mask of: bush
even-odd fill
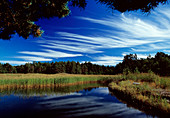
[[[153,73],[131,73],[129,74],[125,76],[124,75],[124,79],[129,80],[139,81],[150,82],[155,82],[156,79],[160,77],[158,76]]]

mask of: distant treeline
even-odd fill
[[[145,59],[140,58],[139,60],[139,57],[138,59],[136,54],[132,54],[124,56],[124,58],[123,62],[116,65],[115,67],[115,71],[116,75],[118,73],[124,73],[128,74],[129,72],[134,73],[141,73],[154,72],[156,74],[163,76],[170,76],[170,55],[166,54],[162,52],[156,52],[158,53],[154,56],[156,57],[151,57],[151,55],[150,55]]]
[[[73,61],[69,61],[65,62],[61,62],[43,63],[39,62],[27,63],[24,65],[16,66],[12,66],[9,64],[8,63],[4,64],[0,64],[0,73],[42,73],[49,74],[62,73],[79,74],[113,74],[114,72],[114,67],[107,66],[102,66],[90,63],[90,62],[81,63]]]
[[[124,74],[133,73],[139,73],[153,72],[162,76],[170,76],[170,55],[166,54],[162,52],[158,52],[155,56],[155,57],[148,56],[146,59],[139,58],[138,59],[136,54],[132,54],[124,56],[123,62],[120,63],[115,66],[109,66],[99,65],[93,64],[90,62],[81,63],[72,61],[62,62],[43,63],[39,62],[27,63],[24,65],[17,66],[13,66],[8,63],[4,64],[0,64],[0,73],[43,73],[50,74],[61,73],[80,74],[112,74],[126,73]]]

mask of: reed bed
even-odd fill
[[[125,102],[129,103],[131,100],[131,103],[136,105],[139,108],[144,108],[141,110],[154,110],[154,112],[160,112],[167,115],[168,113],[170,116],[170,78],[166,77],[161,77],[152,73],[131,73],[127,75],[122,75],[123,77],[122,81],[114,82],[110,83],[109,86],[110,90],[117,96],[121,99],[121,98],[125,100]],[[136,82],[140,84],[134,84],[134,82],[136,83]]]
[[[91,88],[104,86],[102,84],[96,83],[88,83],[86,84],[78,84],[70,86],[69,85],[67,86],[62,86],[58,87],[54,86],[41,86],[37,88],[31,87],[33,88],[28,87],[28,88],[26,87],[22,88],[14,86],[13,87],[5,88],[0,88],[0,94],[3,95],[9,95],[13,94],[16,95],[20,95],[24,97],[26,96],[27,97],[33,96],[37,95],[35,96],[51,95],[55,95],[59,94],[61,95],[70,94],[70,93],[79,91],[85,89],[89,90]]]
[[[116,75],[89,75],[75,74],[69,74],[65,73],[55,74],[37,74],[39,73],[34,74],[30,73],[31,74],[0,74],[0,80],[3,79],[3,80],[5,79],[9,80],[14,79],[42,79],[49,78],[47,79],[54,78],[60,78],[67,77],[65,78],[70,77],[113,77]]]
[[[132,80],[138,82],[142,82],[155,83],[155,84],[157,88],[170,89],[170,77],[161,77],[153,73],[131,73],[127,75],[122,75],[124,80]]]
[[[54,75],[46,74],[0,74],[0,86],[5,86],[9,85],[18,86],[23,86],[34,85],[32,86],[41,85],[48,85],[52,84],[53,85],[57,85],[59,86],[63,84],[74,83],[80,82],[97,81],[105,81],[105,80],[118,78],[121,76],[115,75],[86,75],[68,74],[52,74]]]

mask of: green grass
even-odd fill
[[[57,84],[61,84],[74,83],[78,82],[82,81],[80,82],[91,81],[96,81],[102,79],[100,78],[91,78],[87,77],[89,78],[85,77],[71,77],[67,78],[55,78],[47,79],[49,78],[43,79],[18,79],[4,80],[0,80],[0,85],[42,85]]]
[[[154,82],[155,80],[155,79],[159,78],[159,76],[154,74],[155,73],[131,73],[129,74],[124,76],[124,79],[128,80],[141,81],[150,82]]]
[[[170,78],[168,77],[161,77],[152,73],[130,73],[127,75],[122,75],[122,81],[115,82],[111,82],[109,85],[110,90],[112,91],[114,95],[124,102],[130,104],[135,107],[136,106],[138,108],[147,112],[153,110],[153,112],[151,113],[158,112],[158,114],[161,110],[162,115],[167,114],[165,115],[170,114],[170,103],[169,99],[170,85]],[[138,85],[132,84],[135,82],[141,83]],[[161,94],[163,93],[168,93],[166,94]]]
[[[9,85],[18,86],[26,86],[30,85],[34,86],[41,85],[50,85],[50,84],[58,86],[65,84],[69,84],[73,83],[82,82],[101,81],[104,81],[112,79],[116,79],[121,77],[118,75],[117,76],[113,75],[83,75],[65,74],[56,74],[52,75],[42,74],[6,74],[2,75],[1,73],[0,78],[0,86],[11,86]]]
[[[85,84],[78,84],[70,86],[63,86],[59,87],[53,86],[43,86],[36,88],[38,87],[29,88],[23,87],[25,88],[15,87],[15,86],[8,88],[4,88],[0,89],[0,94],[3,95],[12,95],[10,94],[18,95],[27,96],[27,97],[36,95],[40,96],[41,95],[49,95],[47,94],[52,95],[63,94],[67,94],[78,91],[89,88],[92,88],[102,86],[102,84],[96,83],[89,83]]]
[[[122,75],[125,80],[132,80],[138,82],[143,82],[156,83],[154,84],[158,87],[156,88],[170,89],[170,78],[168,77],[161,77],[153,73],[131,73],[127,75]]]

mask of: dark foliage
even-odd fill
[[[0,3],[0,39],[9,40],[12,36],[13,35],[17,33],[20,36],[26,39],[31,35],[34,37],[39,37],[44,32],[39,28],[41,27],[37,25],[33,22],[40,20],[38,19],[56,17],[61,18],[67,16],[70,12],[69,8],[68,7],[68,3],[74,7],[85,8],[87,3],[87,0],[1,0]],[[121,12],[135,10],[141,9],[144,12],[150,12],[150,10],[156,7],[160,3],[166,3],[167,0],[96,0],[96,1],[106,5],[115,10],[117,10]]]
[[[27,63],[24,65],[17,66],[13,66],[17,71],[17,73],[42,73],[49,74],[62,73],[79,74],[114,74],[114,67],[108,66],[109,67],[103,66],[102,66],[90,63],[91,62],[86,62],[81,64],[78,62],[70,61],[72,62],[69,61],[65,62],[60,62],[44,63],[39,62]],[[0,71],[0,73],[11,73],[14,71]],[[2,70],[6,70],[5,65],[1,64],[2,66]]]
[[[97,1],[107,5],[108,6],[113,9],[117,10],[121,12],[130,11],[139,10],[139,9],[143,11],[141,12],[149,12],[153,9],[159,5],[159,3],[165,4],[168,1],[166,0],[95,0]]]
[[[166,54],[162,52],[158,52],[155,56],[154,58],[150,56],[147,57],[147,59],[138,59],[136,53],[134,56],[133,54],[127,55],[125,56],[123,62],[116,65],[115,70],[116,72],[114,73],[121,73],[125,72],[126,73],[131,72],[133,73],[138,72],[145,73],[149,72],[153,72],[159,75],[164,76],[170,76],[170,55]]]
[[[73,6],[77,6],[83,8],[85,8],[86,4],[85,0],[1,0],[0,3],[0,38],[3,39],[10,39],[12,35],[16,33],[26,39],[31,35],[35,37],[42,36],[40,35],[44,32],[40,30],[40,26],[39,26],[34,23],[34,21],[38,21],[38,19],[45,18],[49,18],[56,17],[60,18],[64,17],[68,15],[70,11],[68,7],[67,6],[68,2],[71,2]]]
[[[151,72],[151,71],[162,76],[170,76],[170,55],[166,54],[162,52],[158,52],[155,56],[154,58],[150,56],[147,57],[147,59],[138,59],[136,54],[132,54],[128,55],[125,56],[123,62],[116,65],[115,67],[111,66],[106,66],[93,64],[90,62],[81,63],[72,61],[62,62],[43,63],[39,62],[27,63],[24,65],[16,66],[12,66],[9,64],[8,63],[4,64],[0,64],[0,73],[43,73],[50,74],[61,73],[80,74],[116,74],[123,73],[128,74],[129,72],[134,73],[139,72],[144,73]]]

